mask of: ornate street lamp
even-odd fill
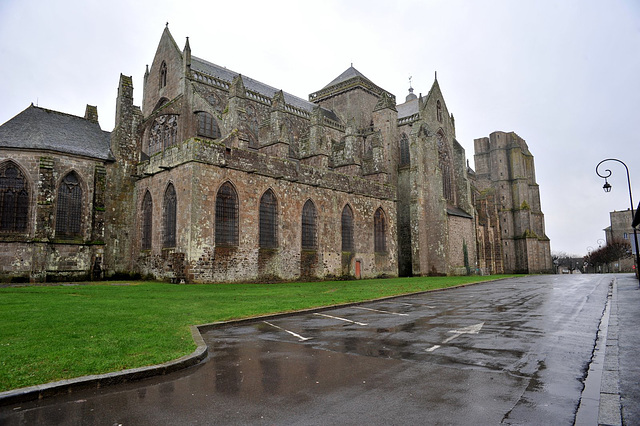
[[[632,197],[631,185],[630,178],[629,170],[626,164],[622,161],[618,159],[613,158],[609,158],[601,161],[597,164],[596,169],[596,174],[600,177],[605,179],[605,183],[603,186],[603,190],[607,193],[611,191],[612,187],[608,182],[607,178],[609,178],[612,174],[611,169],[605,169],[604,172],[606,174],[601,174],[598,170],[599,166],[603,163],[609,161],[614,161],[622,164],[625,168],[627,176],[628,187],[630,202],[631,220],[633,223],[635,216],[634,209],[634,205]],[[640,272],[637,270],[640,265],[640,248],[638,244],[638,240],[636,228],[634,226],[634,239],[636,251],[636,262],[635,266],[636,270],[636,275],[640,280]]]

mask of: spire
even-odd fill
[[[414,90],[412,86],[411,79],[412,81],[412,76],[410,76],[409,79],[409,95],[406,96],[406,102],[408,102],[417,99],[417,97],[413,92]]]
[[[184,69],[185,73],[188,73],[190,69],[191,65],[191,50],[189,42],[189,37],[186,37],[186,41],[185,46],[183,50],[183,59]]]

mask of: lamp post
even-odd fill
[[[629,170],[626,164],[622,161],[618,159],[612,158],[608,158],[610,159],[605,159],[598,163],[596,167],[596,174],[601,178],[605,179],[605,183],[603,186],[603,190],[607,193],[611,191],[612,187],[608,182],[607,178],[609,178],[612,174],[611,169],[605,169],[604,174],[600,174],[598,170],[599,166],[603,163],[609,161],[614,161],[622,164],[625,168],[627,176],[628,188],[630,201],[631,221],[632,223],[635,216],[632,195],[630,177]],[[636,276],[640,279],[640,274],[637,267],[640,267],[640,252],[638,244],[638,240],[636,228],[633,228],[634,234],[634,239],[636,250],[636,261],[635,268]]]

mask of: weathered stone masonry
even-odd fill
[[[181,50],[165,27],[151,65],[145,70],[142,107],[134,106],[132,78],[121,74],[117,97],[115,127],[110,134],[99,129],[96,107],[88,106],[84,118],[31,107],[0,127],[0,279],[42,281],[143,275],[174,282],[225,282],[259,280],[427,275],[544,271],[550,268],[550,256],[531,155],[525,142],[515,135],[498,132],[476,142],[476,173],[468,167],[464,150],[456,139],[455,121],[446,104],[437,79],[425,96],[409,93],[404,103],[397,104],[394,96],[351,67],[305,100],[192,55],[189,39]]]

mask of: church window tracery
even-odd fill
[[[310,199],[305,202],[303,207],[302,214],[302,250],[313,250],[317,248],[316,230],[317,212],[314,204]]]
[[[72,171],[64,177],[58,188],[56,215],[56,225],[55,230],[57,238],[73,238],[81,236],[82,214],[82,203],[83,193],[79,179],[76,173]]]
[[[169,184],[165,193],[163,211],[163,247],[168,248],[176,246],[176,229],[177,207],[177,201],[175,188],[173,184]]]
[[[201,136],[214,139],[220,138],[220,131],[216,121],[212,115],[206,112],[202,111],[197,113],[198,121],[198,135]]]
[[[172,114],[162,115],[156,118],[151,126],[148,139],[149,155],[152,155],[176,144],[177,142],[178,115]]]
[[[227,182],[222,185],[217,194],[216,199],[215,234],[215,243],[217,246],[230,247],[234,247],[238,245],[238,230],[239,224],[238,201],[237,194],[231,183]]]
[[[374,251],[377,253],[384,253],[387,251],[386,242],[386,220],[384,212],[382,208],[378,208],[374,215]]]
[[[439,165],[442,176],[443,197],[452,204],[455,204],[455,201],[453,184],[451,158],[448,147],[446,143],[445,138],[442,132],[438,132],[437,137],[437,145],[439,157]]]
[[[13,162],[9,161],[0,167],[0,232],[22,232],[27,230],[27,223],[29,207],[29,198],[28,183],[18,167]]]
[[[259,211],[259,244],[261,248],[275,248],[278,246],[277,233],[277,200],[273,192],[270,188],[261,196]]]
[[[147,190],[143,199],[142,206],[142,231],[141,246],[142,250],[147,250],[151,249],[152,235],[152,198],[150,192]]]
[[[342,248],[342,252],[350,252],[354,250],[353,225],[353,212],[350,206],[347,204],[343,209],[341,219],[341,226]]]

